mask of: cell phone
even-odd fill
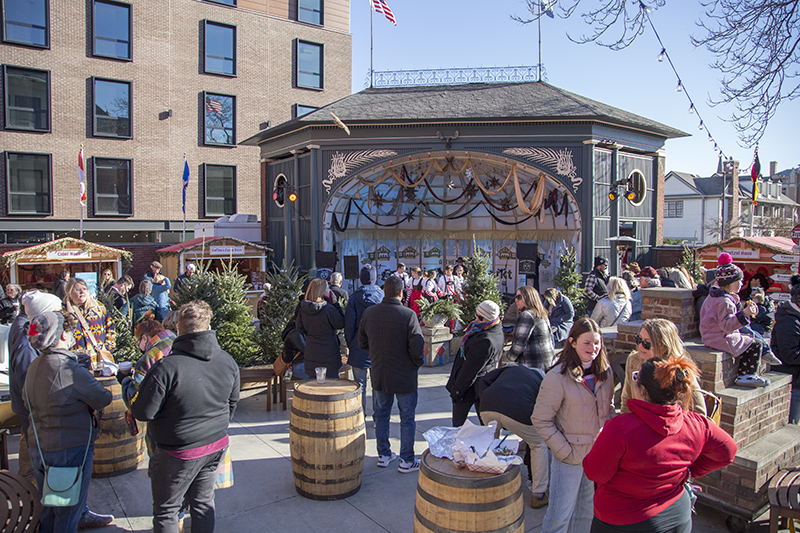
[[[131,411],[126,411],[125,416],[126,420],[131,436],[135,436],[139,434],[138,422],[132,415]]]

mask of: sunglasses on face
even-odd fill
[[[521,300],[523,299],[522,295],[518,294],[515,295],[515,300]]]
[[[641,344],[644,349],[649,350],[650,350],[652,346],[652,342],[643,339],[637,334],[634,339],[637,345]]]

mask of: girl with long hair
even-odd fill
[[[632,314],[631,294],[627,284],[622,278],[610,276],[607,286],[608,290],[608,295],[599,301],[592,313],[591,318],[598,323],[600,327],[607,327],[627,322]]]
[[[409,296],[408,305],[418,316],[420,311],[418,301],[424,297],[425,287],[428,279],[422,275],[422,270],[417,267],[413,267],[411,270],[412,281],[411,279],[411,291]]]
[[[570,531],[588,531],[592,517],[593,486],[584,473],[582,463],[607,420],[612,417],[614,384],[599,325],[591,319],[584,317],[576,321],[569,333],[565,349],[560,352],[556,364],[546,375],[542,383],[531,419],[534,427],[552,452],[549,501],[542,528],[543,533]]]
[[[513,341],[507,357],[512,361],[529,368],[536,368],[546,372],[552,365],[555,356],[547,311],[534,288],[526,285],[518,287],[515,297],[515,302],[518,312],[518,316],[513,334]]]
[[[327,378],[338,378],[339,372],[342,362],[339,339],[337,331],[344,327],[344,314],[339,304],[335,302],[326,280],[317,278],[311,281],[306,291],[305,298],[300,304],[300,312],[296,319],[296,327],[298,332],[306,337],[305,366],[311,371],[318,367],[327,367]]]
[[[543,295],[549,315],[550,326],[553,338],[554,345],[565,341],[574,322],[575,315],[574,308],[570,299],[555,288],[548,288]]]
[[[105,306],[93,298],[86,282],[82,279],[73,277],[67,282],[64,302],[66,309],[74,320],[75,325],[71,332],[74,338],[74,349],[88,353],[91,357],[93,363],[97,362],[101,352],[106,351],[113,355],[116,347],[116,333],[114,323]]]

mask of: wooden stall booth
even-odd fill
[[[66,237],[49,242],[4,253],[1,260],[2,267],[8,268],[10,283],[18,283],[25,290],[33,289],[52,291],[54,283],[63,269],[69,270],[71,277],[84,273],[99,273],[106,268],[110,268],[117,280],[122,274],[123,267],[122,260],[129,261],[133,258],[130,252],[70,237]]]
[[[208,269],[216,271],[221,269],[224,262],[233,262],[239,273],[246,276],[248,285],[247,297],[255,316],[255,307],[262,293],[267,260],[272,254],[272,250],[266,246],[227,236],[200,237],[157,250],[162,267],[162,273],[172,280],[184,272],[187,264],[192,263],[205,265]]]
[[[767,277],[772,283],[767,294],[775,301],[789,301],[789,280],[791,275],[798,272],[798,262],[800,258],[795,250],[797,249],[791,239],[784,237],[734,237],[724,241],[699,248],[697,253],[703,267],[710,269],[716,268],[718,256],[724,252],[731,254],[734,263],[744,271],[744,281],[745,285],[755,274],[760,273]]]

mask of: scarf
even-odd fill
[[[477,320],[471,322],[467,327],[461,342],[460,353],[460,357],[465,357],[465,344],[470,336],[480,331],[484,331],[501,322],[499,316],[492,321],[484,322],[477,322]]]

